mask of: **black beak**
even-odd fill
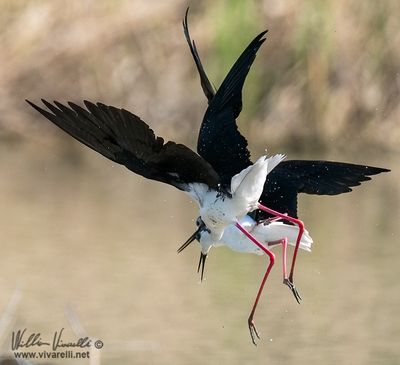
[[[199,227],[189,238],[183,245],[178,248],[177,252],[179,253],[181,252],[195,240],[198,233],[201,231],[202,227],[200,225]]]
[[[201,281],[203,281],[204,271],[205,264],[207,256],[207,254],[202,254],[204,253],[200,252],[200,257],[197,272],[199,273],[201,266]]]

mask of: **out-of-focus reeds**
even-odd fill
[[[234,61],[253,36],[268,27],[268,39],[253,67],[244,89],[244,110],[238,123],[252,141],[266,143],[270,146],[307,151],[318,149],[367,147],[376,150],[398,150],[400,137],[399,69],[400,59],[400,33],[398,25],[400,3],[396,0],[369,2],[358,0],[334,1],[312,0],[277,2],[271,0],[257,1],[219,0],[192,4],[189,18],[190,28],[210,78],[218,86]],[[142,117],[160,133],[172,139],[183,139],[193,144],[206,104],[200,88],[196,71],[182,34],[181,21],[188,3],[181,0],[167,1],[4,1],[0,2],[0,64],[0,137],[3,142],[23,139],[55,137],[57,132],[29,109],[24,102],[25,97],[36,101],[41,97],[79,102],[85,98],[127,108]]]

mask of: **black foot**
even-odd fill
[[[260,341],[260,337],[258,333],[252,318],[250,316],[248,320],[248,325],[251,338],[252,342],[256,347],[257,345],[257,344],[255,340],[256,336]]]
[[[300,304],[300,302],[302,299],[298,291],[293,282],[288,279],[284,279],[283,282],[283,284],[287,285],[292,292],[298,304]]]

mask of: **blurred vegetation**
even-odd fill
[[[3,207],[0,222],[2,257],[0,277],[0,323],[17,283],[24,295],[9,326],[43,332],[46,338],[60,328],[70,329],[64,305],[75,310],[88,332],[105,342],[100,364],[138,363],[193,364],[336,364],[369,365],[398,363],[400,324],[399,251],[400,173],[396,166],[400,149],[399,63],[400,53],[400,1],[324,0],[216,0],[212,1],[154,0],[0,0],[0,158],[3,174],[0,184]],[[89,151],[32,110],[23,99],[39,102],[40,98],[81,103],[84,98],[124,107],[141,116],[160,136],[194,145],[207,102],[201,90],[198,76],[183,35],[181,21],[190,4],[189,25],[209,77],[218,86],[238,56],[256,34],[269,28],[268,39],[258,54],[243,90],[244,108],[238,123],[257,155],[267,146],[271,152],[287,152],[290,158],[327,158],[387,167],[393,170],[346,194],[335,197],[299,197],[299,210],[316,244],[311,255],[302,255],[296,277],[305,299],[300,308],[282,284],[280,261],[273,273],[256,319],[263,339],[256,351],[250,342],[245,320],[266,265],[264,258],[215,249],[207,264],[207,281],[197,286],[198,247],[194,245],[182,256],[174,251],[193,231],[196,207],[177,189],[138,177]],[[0,332],[0,355],[10,355],[9,331]]]
[[[400,131],[399,75],[400,55],[400,3],[396,0],[373,2],[354,0],[329,2],[322,0],[253,1],[225,0],[196,2],[155,0],[151,1],[49,1],[1,0],[0,5],[0,60],[0,136],[2,143],[39,139],[62,146],[71,143],[68,139],[59,138],[62,134],[29,109],[23,100],[27,98],[37,101],[41,98],[80,102],[87,99],[124,107],[141,116],[160,134],[168,138],[195,144],[197,131],[207,104],[199,85],[198,76],[183,36],[181,22],[187,5],[191,5],[189,25],[210,79],[218,86],[235,60],[253,37],[265,28],[269,29],[268,38],[254,64],[244,89],[244,109],[239,121],[240,128],[251,142],[250,146],[262,143],[273,149],[305,151],[341,149],[399,151]]]

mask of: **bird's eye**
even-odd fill
[[[196,225],[198,228],[201,222],[201,218],[199,216],[196,221]]]

